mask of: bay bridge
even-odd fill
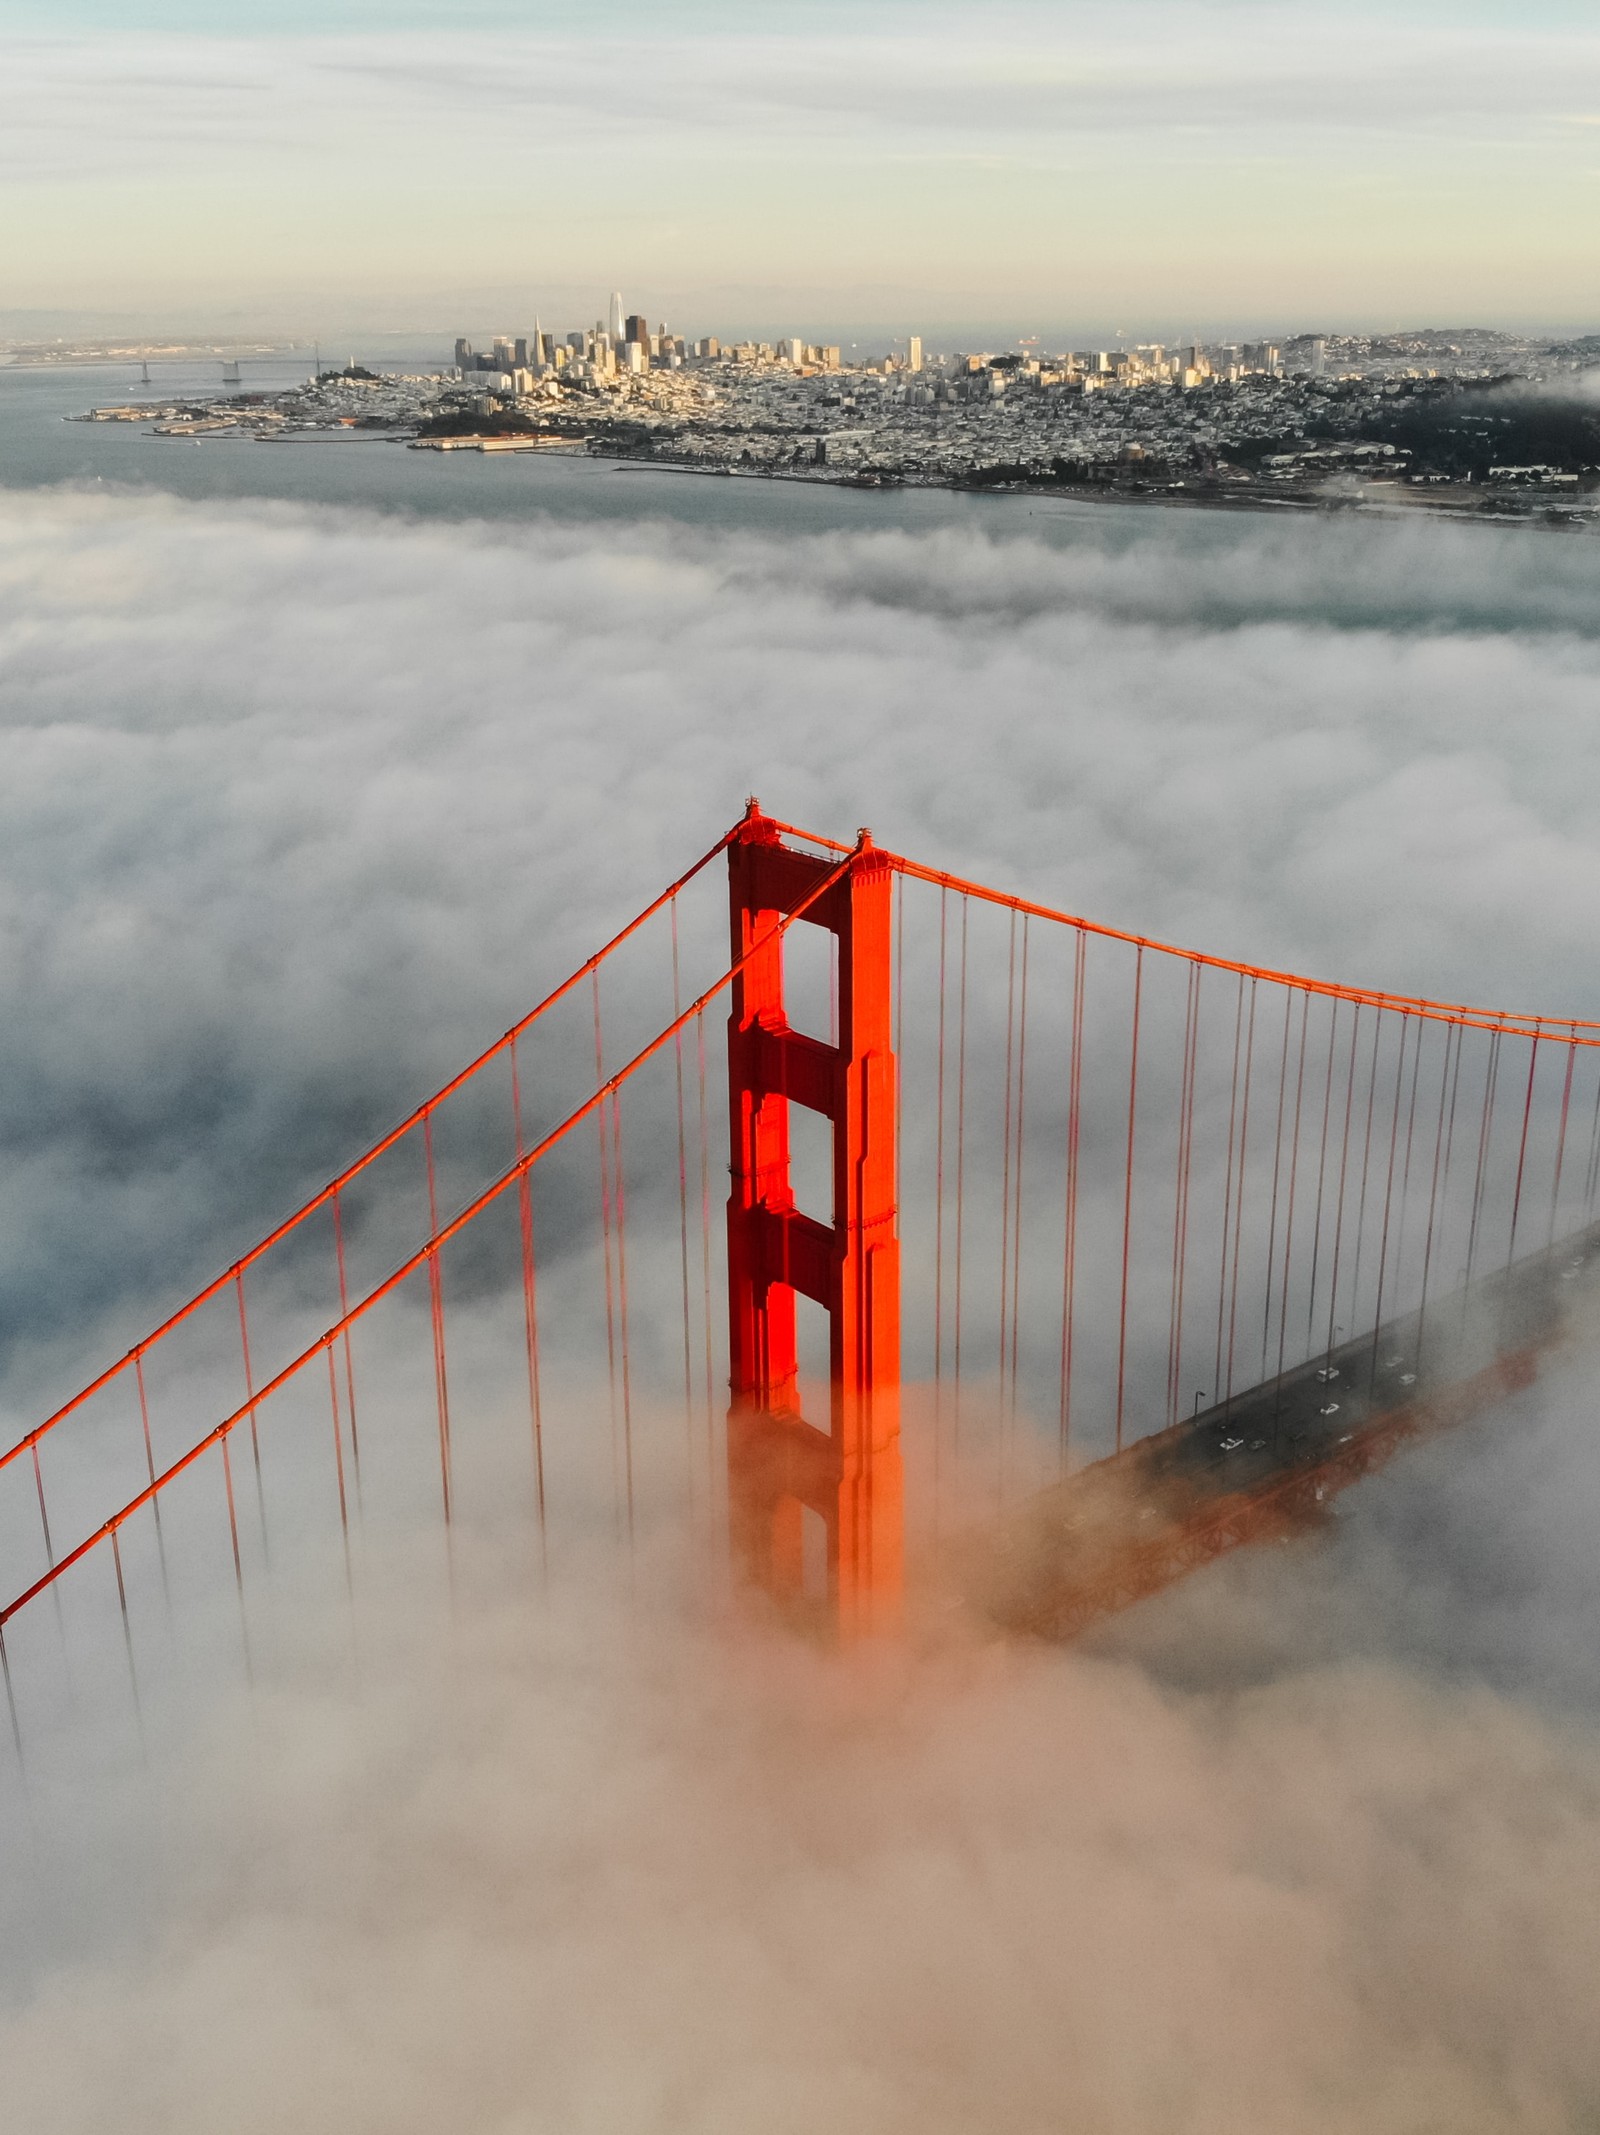
[[[873,844],[820,837],[766,816],[755,802],[716,844],[497,1040],[258,1242],[0,1453],[0,1638],[11,1752],[22,1775],[38,1740],[109,1699],[142,1731],[161,1687],[225,1648],[249,1676],[287,1594],[312,1611],[353,1607],[379,1535],[400,1540],[413,1586],[448,1599],[485,1549],[524,1548],[545,1589],[610,1565],[644,1606],[653,1580],[696,1578],[829,1640],[888,1639],[933,1606],[1009,1632],[1068,1637],[1241,1545],[1314,1527],[1332,1498],[1409,1444],[1506,1400],[1569,1329],[1600,1249],[1600,1025],[1343,985],[1170,946],[963,879]]]

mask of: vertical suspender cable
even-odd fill
[[[48,1568],[54,1570],[55,1558],[43,1482],[39,1442],[36,1438],[30,1447],[30,1453]],[[62,1599],[58,1582],[53,1582],[51,1588],[53,1609],[62,1646],[63,1665],[67,1666],[66,1634]]]
[[[1365,1233],[1364,1226],[1368,1187],[1380,1044],[1385,1021],[1385,1014],[1380,1010],[1375,1020],[1373,1048],[1369,1066],[1369,1087],[1364,1130],[1363,1154],[1357,1212],[1355,1248],[1352,1270],[1351,1297],[1351,1326],[1353,1334],[1361,1319],[1359,1283]]]
[[[1233,1396],[1235,1333],[1240,1275],[1242,1236],[1246,1191],[1248,1140],[1253,1062],[1253,1046],[1258,1004],[1258,982],[1253,976],[1250,983],[1250,1003],[1247,1025],[1243,1100],[1240,1121],[1238,1182],[1234,1203],[1234,1225],[1225,1394],[1225,1402],[1230,1408]]]
[[[1075,1283],[1080,1141],[1083,1034],[1086,981],[1086,932],[1079,927],[1075,940],[1071,1040],[1069,1053],[1068,1124],[1066,1151],[1059,1428],[1059,1456],[1062,1474],[1068,1469],[1075,1328]]]
[[[1282,1134],[1287,1105],[1287,1074],[1293,994],[1290,989],[1284,988],[1284,1025],[1281,1050],[1278,1099],[1276,1112],[1268,1239],[1265,1274],[1260,1378],[1266,1379],[1274,1276],[1276,1265],[1277,1222],[1282,1150]]]
[[[146,1384],[143,1369],[143,1351],[135,1351],[135,1374],[148,1479],[153,1489],[156,1477]],[[159,1492],[151,1496],[151,1507],[155,1525],[164,1601],[170,1631],[172,1625],[170,1588],[159,1497]]]
[[[940,888],[936,1093],[934,1248],[935,1261],[933,1370],[934,1386],[934,1507],[935,1533],[940,1532],[943,1430],[944,1176],[946,1101],[947,938],[947,888]]]
[[[1571,1094],[1577,1051],[1575,1024],[1571,1031],[1564,1076],[1552,1189],[1549,1222],[1546,1244],[1548,1249],[1554,1241],[1568,1127]]]
[[[1411,1081],[1407,1107],[1407,1124],[1402,1163],[1401,1197],[1395,1256],[1396,1295],[1404,1295],[1404,1284],[1406,1249],[1406,1231],[1420,1073],[1425,1040],[1429,1032],[1429,1025],[1419,1017],[1416,1030],[1416,1042],[1413,1048]]]
[[[338,1499],[339,1505],[347,1597],[353,1604],[353,1586],[343,1452],[342,1432],[333,1344],[330,1339],[326,1349]]]
[[[124,1644],[138,1739],[142,1762],[147,1756],[142,1706],[132,1642],[125,1581],[120,1551],[120,1530],[114,1526],[111,1533],[112,1553]]]
[[[11,1734],[25,1792],[27,1788],[27,1768],[8,1650],[6,1644],[3,1626],[0,1626],[0,1674],[3,1678]]]
[[[1016,1161],[1013,1203],[1012,1286],[1010,1348],[1010,1378],[1013,1422],[1015,1421],[1018,1372],[1020,1305],[1020,1271],[1022,1248],[1022,1221],[1027,1044],[1028,1038],[1030,920],[1023,915],[1016,1124]]]
[[[1006,1035],[1004,1062],[1002,1129],[1002,1201],[1000,1231],[1000,1278],[997,1357],[998,1377],[997,1428],[1000,1485],[1003,1493],[1005,1464],[1007,1328],[1010,1280],[1013,1093],[1017,932],[1015,909],[1009,915]]]
[[[627,1529],[631,1549],[635,1531],[634,1480],[631,1401],[631,1367],[626,1247],[626,1200],[621,1111],[622,1095],[620,1087],[612,1091],[613,1170],[616,1222],[623,1430]]]
[[[1383,1325],[1384,1284],[1387,1270],[1392,1200],[1399,1145],[1399,1127],[1404,1086],[1404,1067],[1411,1020],[1409,1011],[1403,1011],[1400,1032],[1395,1075],[1395,1088],[1380,1237],[1380,1252],[1375,1296],[1372,1356],[1369,1383],[1374,1384],[1378,1361],[1379,1339]]]
[[[1223,1217],[1220,1250],[1216,1337],[1213,1385],[1213,1402],[1221,1401],[1223,1377],[1223,1351],[1229,1268],[1234,1182],[1234,1160],[1239,1092],[1239,1069],[1243,1039],[1244,1013],[1244,976],[1241,972],[1237,982],[1235,1027],[1233,1045],[1229,1123],[1225,1165]]]
[[[1488,1167],[1488,1153],[1492,1137],[1494,1108],[1497,1092],[1499,1052],[1501,1032],[1497,1029],[1490,1037],[1485,1077],[1485,1085],[1469,1227],[1464,1283],[1470,1289],[1476,1257],[1478,1233]],[[1467,1307],[1464,1294],[1463,1311]]]
[[[1600,1185],[1600,1052],[1595,1057],[1597,1069],[1596,1092],[1585,1178],[1585,1223],[1593,1222],[1597,1189]]]
[[[688,1228],[687,1143],[683,1038],[681,1028],[674,1037],[680,1237],[683,1375],[689,1504],[691,1522],[694,1516],[694,1413],[690,1321],[690,1296]],[[675,1024],[681,1012],[681,989],[677,899],[673,899],[670,906],[673,995],[673,1013]]]
[[[1529,1066],[1517,1161],[1506,1261],[1508,1267],[1513,1260],[1523,1187],[1532,1105],[1541,1032],[1537,1021],[1534,1034],[1531,1040]]]
[[[1357,1002],[1352,1023],[1350,1047],[1346,1068],[1346,1085],[1335,1220],[1335,1230],[1330,1277],[1327,1350],[1330,1356],[1338,1329],[1336,1319],[1350,1140],[1355,1090],[1355,1068],[1363,1003]]]
[[[1298,1049],[1298,1060],[1291,1142],[1291,1152],[1280,1297],[1279,1328],[1276,1374],[1280,1382],[1285,1368],[1295,1216],[1298,1160],[1300,1144],[1309,1019],[1310,994],[1303,991],[1301,997],[1302,1012]],[[1275,1398],[1275,1424],[1278,1404]]]
[[[605,1101],[596,1110],[604,1268],[604,1283],[613,1496],[620,1528],[622,1521],[622,1495],[618,1446],[618,1414],[614,1276],[612,1250],[610,1153]],[[598,965],[592,974],[596,1085],[604,1087],[603,1044]]]
[[[443,1510],[448,1535],[453,1516],[451,1433],[445,1351],[442,1278],[436,1244],[427,1257],[431,1310]],[[424,1145],[427,1182],[430,1239],[438,1239],[437,1195],[432,1134],[432,1110],[424,1112]]]
[[[1446,1107],[1448,1096],[1450,1128],[1453,1136],[1455,1092],[1459,1082],[1460,1054],[1463,1031],[1459,1025],[1447,1025],[1444,1058],[1442,1066],[1434,1158],[1431,1177],[1425,1238],[1418,1319],[1418,1352],[1422,1352],[1428,1303],[1436,1224],[1445,1177],[1441,1169],[1442,1153],[1445,1149]]]
[[[1455,1133],[1459,1102],[1462,1060],[1466,1042],[1466,1029],[1458,1026],[1455,1064],[1452,1071],[1449,1104],[1449,1112],[1445,1138],[1444,1165],[1440,1189],[1441,1219],[1447,1215]]]
[[[251,1445],[259,1518],[262,1534],[264,1563],[270,1563],[267,1523],[256,1411],[252,1401],[249,1411]],[[242,1268],[234,1272],[247,1400],[253,1397],[254,1387]]]
[[[960,1446],[963,1307],[964,1238],[964,1205],[968,941],[969,899],[963,894],[958,1012],[957,1122],[953,1370],[953,1429],[956,1448]]]
[[[362,1481],[351,1336],[349,1325],[344,1323],[342,1338],[354,1485],[358,1522],[363,1512]],[[348,1321],[347,1271],[340,1196],[336,1187],[332,1201],[341,1324]]]
[[[220,1444],[230,1538],[240,1616],[241,1636],[247,1682],[254,1687],[254,1673],[242,1576],[242,1563],[239,1538],[236,1505],[231,1466],[230,1434],[223,1433]]]
[[[55,1559],[46,1499],[42,1476],[39,1442],[35,1440],[30,1448],[30,1457],[36,1485],[36,1493],[47,1563],[50,1568],[54,1569]]]
[[[1130,1278],[1131,1218],[1132,1210],[1144,944],[1141,940],[1136,947],[1126,1137],[1126,1158],[1121,1269],[1115,1433],[1116,1450],[1120,1452],[1123,1445],[1127,1343],[1127,1324]]]
[[[704,1389],[708,1474],[708,1483],[714,1492],[713,1472],[715,1445],[714,1381],[711,1282],[711,1197],[706,1058],[704,1031],[704,1009],[696,1014],[696,1032],[701,1208]]]
[[[1190,961],[1186,977],[1186,1000],[1180,1090],[1169,1317],[1169,1344],[1167,1386],[1168,1427],[1177,1424],[1182,1380],[1182,1346],[1187,1233],[1198,1044],[1198,1021],[1202,968],[1196,959]]]
[[[545,1469],[542,1436],[542,1395],[531,1169],[523,1168],[518,1179],[519,1228],[529,1406],[540,1544],[541,1575],[548,1578],[548,1537]],[[515,1148],[519,1164],[526,1150],[517,1045],[514,1035],[510,1049]]]
[[[1309,1271],[1306,1352],[1308,1357],[1315,1352],[1314,1328],[1321,1243],[1329,1132],[1332,1112],[1332,1090],[1341,1002],[1336,996],[1331,1003],[1328,1051],[1320,1138],[1316,1198],[1313,1216],[1311,1258]]]

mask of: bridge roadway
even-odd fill
[[[980,1613],[1010,1629],[1053,1638],[1070,1637],[1235,1547],[1318,1525],[1328,1500],[1418,1439],[1468,1419],[1534,1378],[1540,1353],[1561,1339],[1572,1309],[1600,1271],[1600,1223],[1342,1345],[1086,1468],[1031,1500],[958,1568],[957,1581]]]

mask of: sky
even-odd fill
[[[1307,0],[1012,4],[976,13],[943,5],[616,6],[597,16],[535,4],[219,7],[9,3],[0,19],[0,326],[44,328],[65,314],[236,330],[483,330],[593,319],[613,286],[683,331],[1062,338],[1437,323],[1593,325],[1600,319],[1600,33],[1577,4],[1313,7]]]
[[[347,1617],[297,1622],[291,1556],[256,1599],[257,1691],[199,1677],[182,1727],[155,1722],[141,1780],[125,1702],[98,1703],[88,1617],[73,1616],[79,1728],[28,1838],[6,1770],[0,1869],[0,2047],[12,2109],[34,2135],[309,2132],[843,2130],[859,2135],[1082,2127],[1099,2135],[1346,2134],[1552,2135],[1585,2123],[1600,2086],[1593,2008],[1600,1781],[1593,1357],[1583,1350],[1528,1401],[1355,1492],[1329,1536],[1200,1578],[1092,1651],[945,1641],[842,1667],[681,1597],[631,1616],[581,1582],[530,1592],[525,1552],[484,1552],[449,1621],[434,1530],[358,1556],[358,1683],[347,1679]],[[768,806],[1171,939],[1380,985],[1595,1014],[1592,918],[1600,891],[1597,566],[1591,543],[1503,529],[1148,512],[1087,516],[1063,542],[1014,528],[789,535],[652,521],[473,523],[77,487],[0,495],[0,998],[0,1313],[4,1402],[20,1421],[48,1382],[113,1353],[523,1007],[760,793]],[[148,1686],[164,1633],[147,1585],[132,1632]],[[126,1688],[110,1584],[97,1620],[118,1690]],[[219,1626],[236,1626],[217,1504]],[[459,1406],[463,1461],[486,1413]],[[111,1734],[127,1767],[98,1783]]]

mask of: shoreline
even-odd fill
[[[1543,498],[1522,510],[1496,509],[1481,495],[1457,502],[1437,496],[1328,495],[1310,491],[1240,493],[1237,489],[1138,491],[1093,486],[1037,483],[973,484],[927,477],[874,482],[798,469],[694,465],[593,451],[587,456],[610,465],[613,472],[644,472],[813,486],[872,495],[922,489],[950,495],[1069,503],[1092,507],[1167,508],[1315,514],[1399,520],[1414,516],[1450,523],[1581,534],[1600,534],[1600,497],[1591,510],[1577,510]]]
[[[1336,491],[1306,487],[1227,483],[1147,487],[1039,481],[972,482],[926,474],[874,477],[817,467],[710,464],[608,449],[593,438],[541,436],[536,447],[512,435],[503,446],[490,434],[470,437],[470,459],[590,461],[616,472],[750,481],[880,496],[922,491],[948,496],[1089,508],[1159,508],[1240,513],[1342,516],[1397,523],[1411,516],[1439,523],[1584,535],[1600,535],[1600,493],[1584,503],[1569,495],[1493,493],[1460,485],[1411,489],[1390,482]],[[414,430],[317,428],[259,431],[240,427],[146,428],[140,419],[142,437],[192,445],[257,444],[316,446],[387,445],[417,449],[422,442]],[[92,413],[62,415],[67,423],[134,427],[131,415],[114,418]]]

